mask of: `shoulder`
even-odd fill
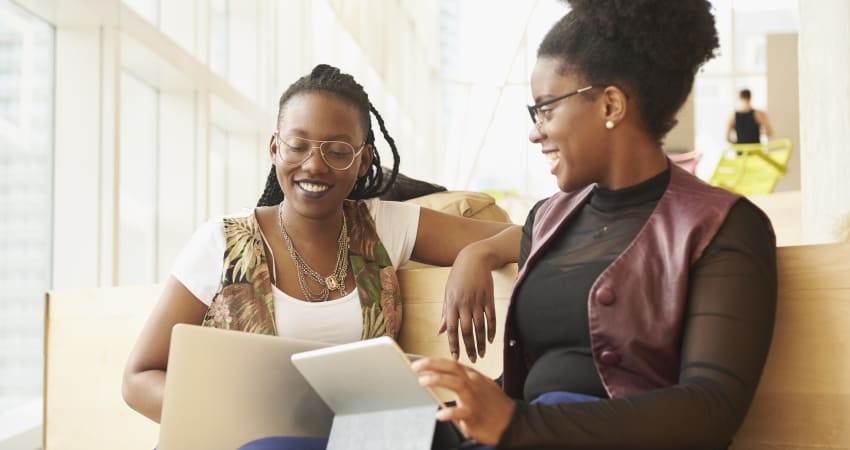
[[[740,197],[731,207],[723,225],[724,228],[731,228],[746,234],[773,234],[771,221],[763,211],[745,197]]]
[[[210,243],[211,244],[224,241],[224,230],[226,217],[222,216],[218,216],[211,218],[197,228],[191,240],[196,244]]]
[[[273,207],[259,207],[255,209],[247,209],[239,211],[235,213],[224,215],[218,218],[214,218],[210,220],[216,220],[222,223],[231,222],[235,222],[255,220],[257,216],[277,215],[277,206]],[[256,210],[256,216],[254,215]]]
[[[358,201],[365,205],[374,221],[385,220],[407,220],[414,219],[418,220],[420,208],[420,206],[412,203],[382,200],[378,198],[373,198]]]
[[[775,258],[776,244],[775,235],[769,219],[765,213],[747,199],[742,197],[732,206],[723,223],[707,248],[703,256],[716,255],[735,255],[745,257],[754,257],[758,260],[771,263],[775,271]]]

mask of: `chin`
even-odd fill
[[[559,189],[563,192],[568,193],[580,190],[586,187],[590,183],[586,183],[575,179],[564,176],[558,178],[557,184]]]

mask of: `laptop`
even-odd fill
[[[173,329],[169,356],[160,427],[159,450],[223,449],[232,450],[256,439],[273,436],[295,436],[328,437],[333,419],[333,413],[293,366],[289,358],[296,353],[323,348],[329,344],[210,328],[178,323]]]

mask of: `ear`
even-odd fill
[[[622,122],[626,115],[628,107],[628,98],[623,90],[618,87],[613,85],[608,85],[603,92],[604,120],[613,122],[615,126],[621,122]]]
[[[365,145],[361,154],[361,159],[360,164],[358,170],[358,178],[364,176],[368,171],[372,163],[373,159],[373,149],[372,145]]]
[[[278,150],[276,135],[275,133],[272,133],[269,143],[269,155],[273,165],[275,163],[276,157]]]

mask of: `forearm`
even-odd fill
[[[546,447],[570,449],[715,449],[726,448],[744,415],[750,396],[743,392],[728,396],[727,388],[708,380],[697,380],[636,396],[594,402],[553,405],[518,403],[511,421],[501,438],[498,448],[525,447]]]
[[[520,242],[522,234],[522,228],[517,225],[512,225],[494,236],[470,244],[461,251],[464,253],[472,253],[476,254],[479,261],[486,265],[489,269],[494,270],[502,267],[506,264],[517,262],[519,258]]]
[[[122,388],[122,392],[125,402],[133,409],[157,423],[160,423],[166,372],[163,370],[148,370],[132,374],[126,375]]]

